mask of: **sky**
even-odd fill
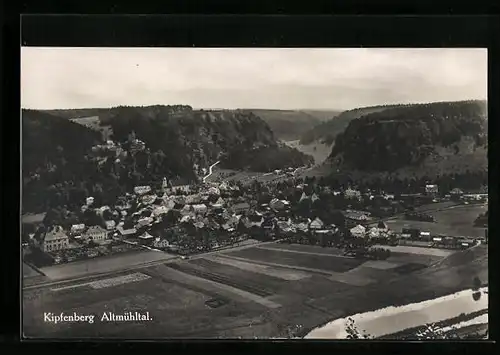
[[[188,104],[194,108],[240,108],[341,110],[374,105],[462,100],[487,98],[487,49],[437,49],[321,48],[117,48],[21,47],[21,104],[22,108],[41,109],[102,108],[123,105],[131,106]]]

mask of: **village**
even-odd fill
[[[342,248],[347,255],[365,258],[387,258],[391,251],[373,245],[410,245],[443,248],[467,248],[481,240],[486,241],[487,236],[447,235],[417,228],[390,228],[387,221],[401,215],[408,221],[434,222],[433,217],[419,210],[419,206],[430,206],[431,211],[441,204],[448,206],[487,203],[487,194],[467,194],[455,187],[448,195],[441,196],[436,185],[428,184],[422,188],[422,193],[393,195],[389,193],[375,194],[370,191],[359,191],[353,188],[334,190],[311,179],[296,178],[293,173],[286,173],[285,178],[263,183],[256,180],[249,180],[245,184],[237,180],[224,180],[223,176],[193,185],[173,185],[165,178],[157,189],[148,185],[135,187],[132,192],[120,197],[116,206],[96,206],[93,197],[87,197],[77,213],[82,220],[67,227],[49,222],[35,224],[29,233],[23,228],[23,252],[25,261],[38,267],[143,249],[157,250],[179,255],[184,258],[194,254],[236,246],[246,241],[258,242],[276,240],[282,243],[293,243]],[[135,139],[132,149],[145,149],[144,143]],[[114,142],[108,142],[106,146],[114,148]]]

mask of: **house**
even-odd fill
[[[347,199],[355,199],[360,200],[361,198],[361,193],[358,191],[351,188],[348,188],[344,193],[344,197]]]
[[[138,237],[139,241],[143,244],[147,244],[153,242],[155,237],[154,237],[150,234],[147,232],[146,232]]]
[[[319,230],[323,228],[324,226],[324,222],[318,217],[317,216],[309,225],[309,229],[314,230]]]
[[[205,223],[203,221],[199,221],[193,224],[195,228],[200,229],[201,229],[205,227]]]
[[[144,142],[138,139],[134,139],[130,144],[130,151],[133,153],[144,150],[146,146]]]
[[[122,227],[124,226],[119,225],[117,228],[117,230],[121,237],[132,237],[136,235],[137,231],[135,228],[130,228],[126,229]]]
[[[194,213],[202,215],[206,213],[207,211],[208,210],[206,205],[204,204],[194,204],[196,205],[192,205],[192,209]]]
[[[185,203],[190,204],[197,204],[201,203],[202,200],[200,195],[195,194],[193,195],[189,195],[185,197]]]
[[[243,202],[234,205],[231,207],[232,211],[236,214],[239,214],[247,212],[250,208],[250,206],[247,202]]]
[[[54,226],[50,231],[46,232],[41,243],[41,249],[45,252],[49,252],[58,250],[62,250],[68,248],[69,243],[69,239],[67,235],[61,226]]]
[[[85,224],[76,224],[71,226],[70,233],[74,235],[80,234],[84,231],[85,227]]]
[[[87,239],[94,241],[98,241],[105,240],[107,237],[107,231],[100,226],[92,226],[87,229],[87,230],[84,235]]]
[[[434,184],[426,184],[425,189],[425,193],[429,195],[435,195],[439,193],[438,185]]]
[[[185,215],[180,219],[180,223],[187,223],[191,221],[192,220],[192,216],[190,215]]]
[[[154,239],[153,243],[153,247],[158,248],[166,248],[170,246],[170,245],[169,241],[165,239],[160,239],[162,238],[158,237]]]
[[[86,205],[89,206],[94,203],[94,197],[87,197],[86,200]]]
[[[142,196],[141,202],[145,205],[149,205],[154,203],[157,197],[156,195],[146,195]]]
[[[313,203],[319,200],[320,199],[316,193],[313,193],[312,197],[311,195],[311,200]]]
[[[283,201],[276,198],[275,198],[271,200],[269,204],[269,207],[275,210],[281,210],[285,208],[285,204]]]
[[[381,234],[380,232],[381,232],[379,228],[375,227],[371,227],[367,234],[369,238],[379,238]]]
[[[357,238],[364,237],[366,232],[366,228],[365,227],[361,225],[358,225],[350,229],[351,234],[355,237]]]
[[[427,241],[430,241],[431,239],[431,233],[427,231],[421,231],[420,234],[419,239]]]
[[[163,199],[164,202],[163,205],[165,207],[168,209],[174,209],[174,208],[176,204],[176,202],[172,199]]]
[[[186,215],[191,214],[192,210],[192,206],[190,205],[184,205],[180,211],[181,215],[185,216]]]
[[[109,221],[105,221],[106,230],[110,231],[114,230],[116,226],[116,222],[113,220],[107,220]]]
[[[255,213],[257,214],[253,214],[248,217],[249,225],[249,227],[253,227],[253,226],[257,227],[261,227],[264,220],[263,216],[261,214]]]
[[[134,188],[134,193],[138,195],[143,195],[150,192],[151,191],[151,187],[149,186],[137,186],[135,187]]]
[[[379,221],[378,225],[377,226],[378,229],[387,230],[388,230],[388,228],[387,224],[383,221]]]
[[[229,190],[229,186],[228,185],[225,181],[221,183],[218,188],[219,188],[220,191],[225,191]]]
[[[303,192],[299,201],[300,202],[304,201],[305,200],[309,199],[309,198],[305,192]]]
[[[170,209],[165,206],[158,206],[153,209],[152,214],[155,217],[160,216],[168,213],[169,210]]]
[[[147,226],[152,224],[154,219],[150,217],[145,217],[143,218],[142,218],[137,221],[137,225],[139,228]]]
[[[219,197],[215,203],[214,205],[218,205],[222,206],[226,203],[225,202],[222,198],[223,197]]]
[[[220,191],[218,187],[213,186],[208,189],[208,194],[210,195],[214,195],[218,196],[220,195]]]

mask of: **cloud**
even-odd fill
[[[487,53],[485,49],[282,49],[256,48],[49,48],[23,47],[21,54],[21,99],[23,108],[63,108],[106,107],[120,105],[188,104],[194,107],[245,108],[277,108],[346,109],[369,105],[403,102],[421,102],[487,98]]]

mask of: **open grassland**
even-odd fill
[[[300,336],[311,329],[332,319],[391,305],[415,302],[472,287],[472,280],[477,275],[484,282],[488,279],[487,264],[487,248],[482,245],[469,250],[452,254],[445,258],[426,254],[396,252],[386,261],[363,261],[330,255],[295,253],[290,249],[309,253],[329,248],[322,248],[275,244],[269,244],[278,249],[282,246],[289,251],[272,250],[254,247],[236,252],[227,252],[189,260],[171,262],[146,268],[78,282],[68,282],[63,285],[23,291],[23,318],[25,335],[32,337],[96,337],[153,339],[158,338],[222,337],[261,338]],[[96,314],[96,324],[62,323],[56,325],[43,322],[43,312]],[[106,310],[121,314],[126,311],[150,312],[152,320],[148,322],[131,322],[109,323],[98,320]],[[329,270],[323,274],[294,269],[294,265],[302,265]],[[397,272],[400,267],[410,268],[417,263],[421,267],[411,272]],[[290,265],[272,266],[266,264],[273,263]],[[213,308],[211,303],[221,303]]]
[[[260,248],[257,247],[228,253],[228,255],[256,261],[272,261],[273,263],[286,265],[325,270],[323,271],[343,272],[347,271],[361,264],[363,261],[358,259],[342,257],[338,257],[333,255],[327,255],[296,253]]]
[[[455,236],[480,237],[484,236],[484,228],[476,227],[472,225],[479,214],[483,213],[488,209],[487,205],[458,205],[442,210],[427,212],[435,217],[435,222],[428,222],[412,221],[401,218],[391,219],[386,222],[389,228],[399,232],[404,228],[418,228],[424,231],[428,231],[435,235],[440,234]]]

